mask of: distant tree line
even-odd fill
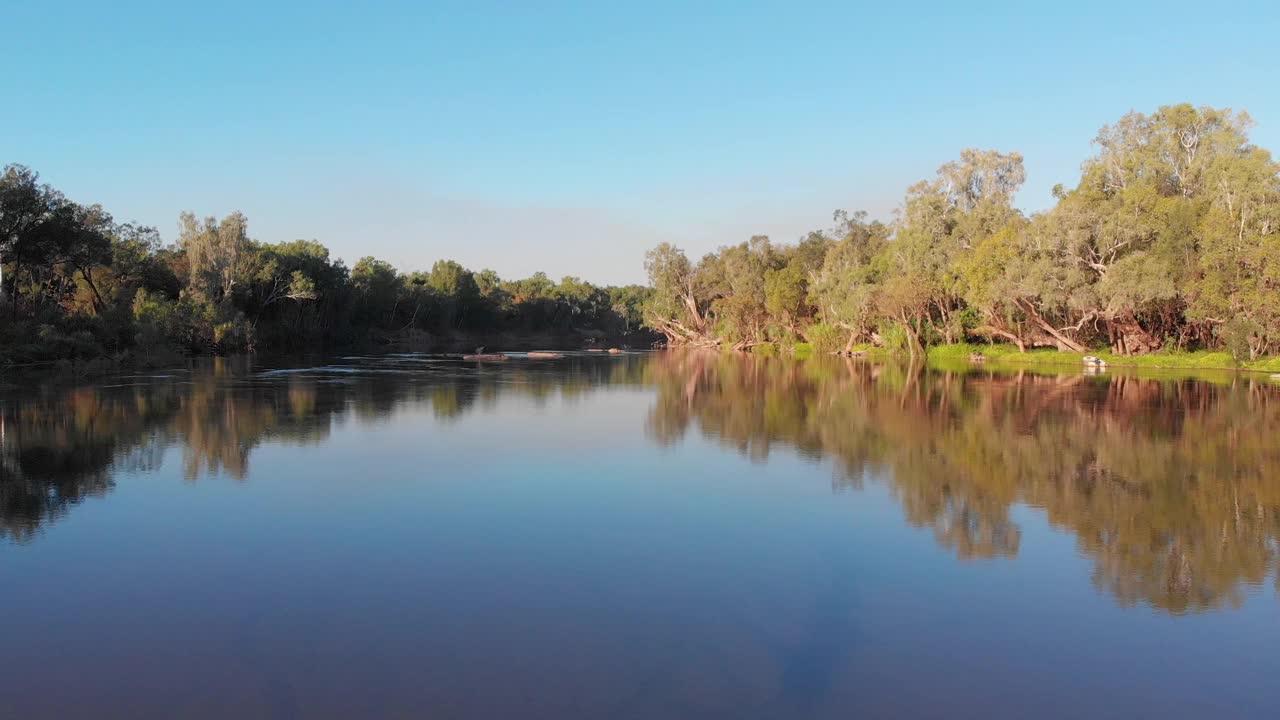
[[[1280,167],[1268,151],[1250,144],[1248,114],[1184,104],[1162,107],[1150,115],[1133,112],[1101,130],[1076,188],[1054,187],[1055,206],[1028,216],[1011,205],[1025,178],[1022,154],[968,149],[929,179],[910,187],[892,223],[869,220],[865,213],[836,212],[834,228],[814,231],[794,245],[779,246],[760,236],[691,262],[680,249],[664,243],[647,254],[646,267],[654,293],[646,307],[646,320],[672,343],[745,348],[756,344],[807,341],[823,350],[846,350],[867,342],[917,353],[930,344],[970,341],[1014,343],[1021,349],[1044,346],[1079,352],[1105,347],[1118,354],[1140,354],[1162,349],[1228,349],[1240,360],[1280,351]]]
[[[246,217],[237,212],[220,219],[183,213],[177,243],[164,245],[156,229],[117,221],[100,205],[80,205],[45,183],[28,167],[9,165],[0,178],[0,358],[12,362],[99,356],[130,351],[232,352],[255,348],[293,349],[366,342],[481,336],[491,333],[530,334],[572,333],[579,336],[615,337],[639,330],[649,290],[643,286],[601,287],[570,276],[556,283],[541,272],[522,280],[504,280],[491,270],[474,272],[450,260],[437,261],[428,272],[403,273],[385,262],[367,256],[349,268],[319,242],[303,240],[270,244],[251,239]]]

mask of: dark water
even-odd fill
[[[411,717],[415,718],[1273,717],[1280,704],[1280,434],[1280,387],[1263,377],[1193,378],[930,372],[823,359],[807,362],[671,353],[484,365],[420,356],[339,359],[304,370],[233,360],[73,387],[23,383],[0,390],[0,718]]]

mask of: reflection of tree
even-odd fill
[[[1016,556],[1022,533],[1008,515],[1015,502],[1043,510],[1052,524],[1072,532],[1095,565],[1094,581],[1123,603],[1145,602],[1176,613],[1240,602],[1244,585],[1261,583],[1277,570],[1277,544],[1280,540],[1280,469],[1280,448],[1269,431],[1280,418],[1280,394],[1246,379],[1226,385],[1118,377],[1050,377],[1027,374],[916,372],[849,361],[790,362],[692,352],[656,356],[648,371],[659,393],[648,427],[658,442],[673,443],[690,427],[759,459],[778,443],[835,461],[847,483],[860,482],[867,467],[882,468],[910,523],[932,528],[939,542],[963,557]]]
[[[939,543],[965,558],[1013,557],[1023,539],[1010,511],[1018,503],[1042,510],[1051,524],[1071,532],[1094,565],[1094,581],[1123,603],[1144,602],[1178,613],[1240,602],[1244,587],[1276,575],[1280,560],[1280,448],[1268,430],[1280,421],[1280,398],[1272,388],[1241,379],[1226,385],[1130,378],[917,372],[844,360],[799,362],[691,352],[546,364],[453,368],[411,375],[373,374],[340,377],[321,373],[255,378],[252,367],[222,362],[203,367],[185,378],[130,386],[43,391],[0,405],[0,537],[25,541],[81,500],[109,492],[119,471],[156,469],[168,447],[181,446],[184,475],[193,480],[215,473],[246,478],[252,451],[263,443],[314,444],[325,440],[336,422],[381,422],[402,408],[426,408],[441,421],[492,407],[499,397],[572,400],[604,385],[655,386],[658,392],[647,426],[658,443],[676,443],[691,427],[760,461],[778,445],[836,463],[840,485],[853,488],[869,477],[885,477],[908,522],[932,530]]]
[[[331,416],[346,409],[347,385],[320,385],[314,379],[292,378],[283,383],[244,385],[211,375],[199,375],[180,399],[179,406],[167,429],[182,446],[185,478],[194,480],[205,475],[223,473],[238,479],[246,477],[250,452],[262,442],[274,439],[295,444],[317,444],[329,435]]]
[[[333,426],[349,417],[365,423],[384,421],[402,407],[429,407],[436,418],[447,421],[479,407],[491,407],[501,393],[530,398],[540,402],[556,397],[573,399],[601,385],[619,383],[638,385],[642,379],[641,358],[598,358],[543,366],[516,365],[477,372],[390,374],[393,358],[371,361],[365,370],[348,377],[321,372],[284,374],[267,379],[255,376],[255,368],[246,360],[215,359],[201,365],[182,381],[161,379],[122,387],[89,387],[70,390],[50,390],[7,400],[0,408],[0,539],[31,540],[45,524],[61,516],[82,499],[107,494],[120,470],[143,471],[158,469],[167,447],[180,446],[184,476],[191,481],[220,473],[239,480],[248,476],[251,452],[263,443],[318,444],[327,438]]]
[[[101,496],[111,489],[114,463],[121,455],[141,459],[150,440],[148,431],[171,413],[174,397],[163,387],[148,393],[122,390],[82,390],[25,398],[20,405],[6,405],[0,412],[0,426],[3,430],[0,448],[0,536],[22,541],[31,539],[43,524],[64,514],[69,508],[87,497]]]

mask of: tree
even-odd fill
[[[362,326],[386,328],[393,324],[399,297],[403,283],[401,278],[393,266],[386,262],[367,256],[357,262],[351,271],[351,280],[357,308],[357,320]]]
[[[97,268],[110,266],[113,260],[111,236],[114,225],[112,218],[100,205],[83,206],[64,200],[39,227],[39,234],[45,239],[41,243],[43,251],[41,260],[51,277],[50,288],[55,287],[53,276],[60,273],[54,294],[58,300],[75,291],[76,274],[91,292],[93,313],[102,313],[106,303],[94,280],[93,271]]]
[[[1199,252],[1193,257],[1198,276],[1190,283],[1187,314],[1190,320],[1209,323],[1238,357],[1252,359],[1277,347],[1280,342],[1280,167],[1265,150],[1242,145],[1233,153],[1225,154],[1217,160],[1209,174],[1213,181],[1208,193],[1208,204],[1196,231],[1200,240]]]
[[[903,305],[894,303],[900,311],[904,306],[912,308],[917,340],[926,323],[936,319],[945,341],[953,342],[964,337],[965,329],[956,314],[961,308],[962,281],[956,270],[979,242],[1022,216],[1012,207],[1012,198],[1025,178],[1021,154],[965,149],[959,160],[950,162],[939,168],[935,179],[919,183],[908,190],[907,198],[900,214],[900,224],[892,253],[895,277],[906,278],[894,295],[902,298],[908,287],[914,299],[923,299],[923,304],[912,301]]]
[[[165,260],[163,247],[156,228],[127,223],[113,225],[109,231],[111,265],[87,265],[93,287],[83,281],[80,294],[84,299],[77,299],[76,306],[93,308],[95,301],[100,301],[111,307],[126,308],[132,305],[135,293],[143,289],[161,294],[171,299],[177,299],[185,279],[178,278]]]
[[[612,286],[607,289],[608,298],[613,316],[621,323],[621,327],[610,329],[624,333],[629,333],[640,328],[644,322],[644,309],[649,301],[651,294],[651,289],[641,285],[627,285],[625,286]]]
[[[672,343],[690,342],[702,339],[707,328],[707,319],[694,293],[694,275],[693,268],[684,252],[670,243],[663,242],[646,254],[645,267],[652,292],[645,310],[646,321]]]
[[[839,233],[839,239],[831,245],[814,277],[810,290],[811,301],[817,306],[824,322],[849,333],[844,350],[848,352],[861,337],[869,337],[875,328],[878,285],[885,274],[887,258],[884,251],[890,232],[888,227],[877,221],[867,222],[867,212],[860,211],[850,215],[842,211],[838,211],[833,215],[838,224],[835,232]]]
[[[793,333],[797,331],[799,322],[811,314],[808,302],[808,281],[805,273],[800,264],[788,264],[781,268],[765,270],[765,307],[769,314],[778,319]]]
[[[65,201],[61,194],[47,185],[39,184],[39,174],[26,167],[14,164],[6,166],[0,180],[0,284],[4,278],[4,265],[10,265],[11,299],[15,316],[20,288],[20,275],[26,263],[31,261],[39,255],[35,247],[41,226]]]
[[[230,303],[232,291],[247,275],[246,270],[252,248],[247,233],[247,218],[237,211],[219,221],[211,215],[200,222],[192,212],[184,212],[180,218],[179,247],[185,252],[189,265],[188,288],[204,301],[217,305]]]
[[[456,262],[449,260],[439,260],[434,264],[427,280],[427,287],[432,291],[442,304],[442,319],[446,327],[455,328],[459,326],[467,315],[478,303],[480,296],[480,291],[472,273]]]

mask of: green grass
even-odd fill
[[[1099,350],[1088,353],[1065,352],[1042,347],[1021,354],[1015,346],[1000,344],[992,345],[954,344],[930,347],[927,357],[932,362],[968,361],[971,354],[980,352],[990,363],[1036,365],[1082,365],[1085,354],[1101,358],[1110,366],[1131,368],[1217,370],[1245,370],[1263,372],[1280,372],[1280,357],[1272,357],[1248,362],[1238,363],[1229,352],[1217,351],[1163,351],[1142,355],[1130,356],[1116,355],[1108,351]]]
[[[1241,371],[1280,373],[1280,356],[1268,357],[1253,361],[1237,362],[1230,353],[1222,351],[1161,351],[1144,355],[1130,356],[1117,355],[1105,350],[1096,350],[1086,353],[1063,352],[1050,348],[1036,348],[1023,353],[1011,344],[983,344],[957,343],[931,346],[927,349],[926,358],[931,365],[954,369],[974,366],[970,359],[974,353],[984,355],[987,365],[1009,368],[1041,369],[1046,372],[1060,371],[1064,367],[1081,367],[1086,355],[1102,358],[1110,367],[1140,370]],[[818,351],[812,343],[797,342],[788,346],[769,344],[752,347],[752,353],[770,356],[786,352],[799,360],[827,354]],[[872,359],[889,360],[903,358],[905,353],[861,343],[852,349]]]

